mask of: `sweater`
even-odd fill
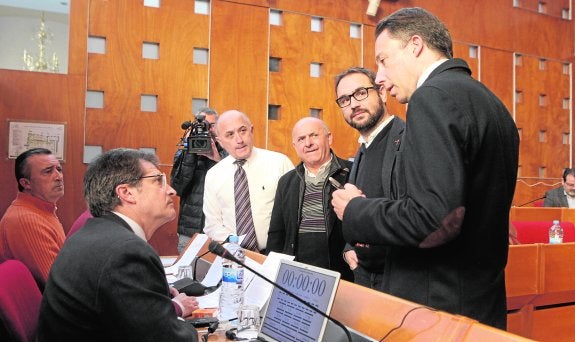
[[[63,226],[56,215],[56,205],[26,193],[19,192],[16,198],[8,208],[0,221],[0,260],[17,259],[24,263],[32,273],[41,290],[43,289],[53,262],[63,244],[65,237]]]

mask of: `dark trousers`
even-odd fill
[[[366,270],[362,267],[358,265],[353,271],[354,275],[354,282],[359,285],[360,285],[376,290],[381,291],[382,287],[382,281],[383,273],[376,273],[370,272]]]

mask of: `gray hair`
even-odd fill
[[[245,113],[235,109],[234,109],[223,112],[220,116],[219,115],[218,122],[216,122],[216,125],[215,129],[219,136],[219,126],[218,124],[219,120],[221,117],[229,115],[230,113],[234,113],[238,114],[239,113],[240,115],[247,124],[248,126],[252,127],[253,125],[249,117]]]
[[[216,110],[212,108],[208,107],[202,107],[197,111],[196,116],[202,113],[206,115],[215,115],[217,116],[218,114]]]
[[[379,22],[376,27],[375,34],[376,39],[386,29],[391,37],[401,40],[405,44],[415,35],[421,36],[423,40],[430,48],[439,52],[445,57],[449,59],[453,57],[453,50],[451,37],[449,32],[442,22],[435,16],[429,12],[421,8],[416,7],[414,8],[403,8],[393,13]]]
[[[120,148],[113,149],[104,153],[91,162],[84,176],[84,193],[85,199],[88,204],[91,214],[95,217],[99,217],[110,212],[121,203],[115,192],[116,187],[121,184],[126,184],[135,185],[139,184],[144,173],[142,168],[141,161],[147,161],[158,167],[159,161],[155,155],[132,149]]]

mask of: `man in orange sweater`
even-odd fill
[[[65,237],[63,226],[56,215],[56,203],[64,194],[64,189],[62,168],[60,163],[50,150],[42,148],[35,148],[24,152],[17,157],[15,164],[15,172],[19,191],[16,198],[8,208],[0,221],[0,260],[15,259],[22,261],[31,271],[41,290],[43,290],[50,269],[55,258],[63,244]]]

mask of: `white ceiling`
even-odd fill
[[[62,13],[69,14],[69,4],[71,0],[0,0],[0,6],[5,6],[21,8],[30,9],[49,12]]]

